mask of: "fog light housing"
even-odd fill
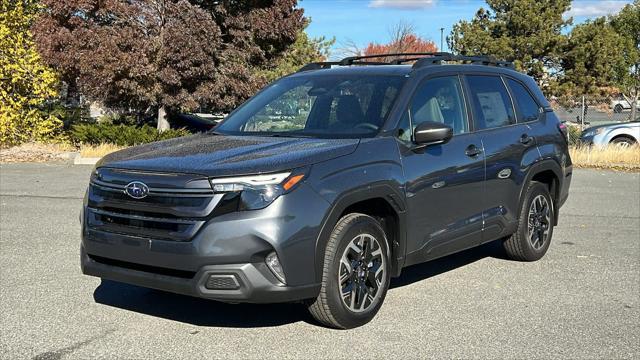
[[[283,270],[278,257],[276,253],[272,252],[266,256],[265,261],[266,264],[271,271],[277,279],[286,284],[286,281]]]
[[[205,284],[205,288],[212,290],[236,290],[240,288],[240,285],[235,275],[229,274],[211,274]]]

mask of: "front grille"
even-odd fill
[[[191,239],[203,224],[204,220],[157,217],[148,217],[128,214],[126,211],[122,213],[105,211],[97,209],[89,208],[88,224],[91,229],[103,231],[156,239],[179,241],[186,241]]]
[[[152,206],[156,205],[168,207],[174,207],[178,206],[183,207],[187,207],[202,208],[209,200],[209,196],[166,196],[167,194],[164,196],[149,196],[143,199],[136,200],[137,203],[141,203]],[[129,202],[133,200],[120,189],[108,188],[102,187],[94,183],[92,186],[92,190],[95,196],[114,201],[125,202]]]
[[[108,169],[100,169],[104,174],[94,174],[89,187],[87,223],[88,229],[139,237],[176,241],[189,241],[212,215],[214,210],[222,198],[221,194],[214,194],[212,188],[203,186],[209,182],[197,176],[152,174],[124,172]],[[141,199],[134,199],[125,193],[125,185],[132,180],[154,185],[149,187],[148,195]]]

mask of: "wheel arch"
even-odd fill
[[[356,212],[372,216],[380,222],[386,234],[390,252],[391,276],[398,276],[404,263],[406,244],[406,222],[405,205],[401,194],[388,184],[371,186],[353,191],[341,196],[336,200],[325,218],[320,232],[316,240],[315,251],[315,275],[317,281],[321,281],[324,262],[324,254],[329,237],[338,221],[346,214]]]
[[[610,144],[615,140],[619,138],[625,138],[630,139],[635,142],[633,143],[638,143],[638,139],[636,139],[633,135],[625,133],[620,133],[615,135],[610,138],[608,143]]]
[[[549,192],[553,198],[554,206],[557,206],[554,210],[554,225],[557,225],[558,219],[558,213],[557,209],[560,199],[561,187],[562,171],[559,164],[552,160],[544,160],[531,166],[531,167],[522,185],[519,196],[519,208],[521,208],[524,200],[526,190],[530,182],[537,181],[546,184],[549,188]]]

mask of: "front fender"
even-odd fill
[[[383,199],[395,213],[398,220],[398,234],[390,246],[394,255],[392,261],[392,274],[401,270],[404,260],[406,246],[405,221],[405,198],[403,184],[403,174],[396,142],[394,138],[374,138],[362,141],[355,152],[347,156],[324,163],[314,165],[312,170],[314,181],[309,184],[327,201],[331,204],[330,210],[325,214],[322,227],[315,244],[315,260],[316,279],[321,280],[326,245],[333,229],[346,209],[350,206],[359,202],[372,199]]]
[[[603,139],[603,145],[609,144],[614,138],[621,135],[628,136],[634,138],[637,143],[640,143],[640,126],[631,127],[633,126],[622,126],[617,127],[606,133]]]
[[[392,252],[395,256],[391,259],[391,270],[392,276],[398,276],[404,264],[406,249],[406,216],[404,204],[396,190],[387,184],[379,184],[358,189],[354,189],[337,200],[332,207],[325,218],[320,232],[315,245],[315,266],[316,280],[321,281],[324,263],[324,256],[327,243],[332,231],[346,209],[350,206],[359,202],[374,199],[383,199],[395,210],[398,221],[398,229],[397,238],[394,238],[392,243],[388,245],[392,248]]]

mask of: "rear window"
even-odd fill
[[[512,79],[508,79],[507,81],[513,95],[515,103],[519,110],[520,114],[517,122],[528,122],[537,120],[541,111],[539,106],[526,88],[519,82]]]
[[[514,109],[508,92],[500,76],[487,76],[471,75],[466,77],[470,88],[471,98],[474,110],[474,118],[476,129],[480,130],[505,126],[515,123]]]

